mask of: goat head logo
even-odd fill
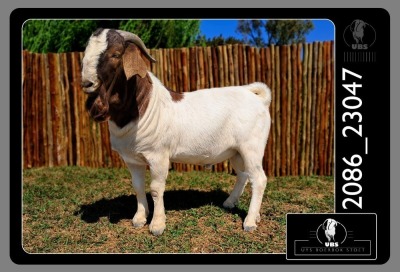
[[[376,35],[375,29],[369,24],[362,20],[357,19],[352,21],[352,23],[345,28],[343,35],[344,40],[347,45],[353,49],[358,49],[365,50],[372,46],[375,43]]]
[[[364,21],[360,20],[354,20],[350,26],[350,31],[352,32],[354,40],[355,40],[358,45],[360,43],[363,44],[364,30],[366,26],[366,24]]]
[[[335,241],[334,237],[335,237],[336,232],[336,228],[338,223],[336,220],[332,219],[326,219],[323,224],[322,227],[325,232],[325,235],[328,240],[328,242]]]
[[[347,232],[345,227],[339,222],[334,219],[330,218],[328,218],[320,225],[319,226],[317,230],[317,238],[320,243],[325,245],[327,247],[337,247],[343,243],[346,240],[347,236]]]

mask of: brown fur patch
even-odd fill
[[[151,94],[152,89],[152,85],[149,79],[150,79],[148,73],[145,78],[141,78],[139,75],[134,75],[127,83],[125,88],[120,88],[116,93],[111,96],[110,101],[110,119],[115,122],[118,126],[122,128],[131,121],[134,121],[144,115],[147,109],[149,102]]]
[[[146,78],[142,78],[138,76],[136,76],[136,84],[135,88],[136,92],[136,100],[138,108],[139,113],[139,117],[143,116],[145,113],[147,109],[150,100],[152,88],[152,82],[150,77],[149,74],[146,74]]]
[[[177,92],[170,90],[172,89],[166,88],[169,92],[173,102],[177,102],[181,101],[184,97],[184,94]]]

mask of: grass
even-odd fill
[[[196,172],[182,173],[171,171],[168,178],[164,198],[167,220],[167,227],[162,236],[155,237],[149,233],[148,224],[140,229],[133,228],[131,221],[137,206],[129,172],[125,169],[99,169],[76,167],[57,167],[29,169],[23,171],[23,246],[28,253],[255,253],[285,253],[285,247],[286,213],[317,213],[334,212],[334,186],[333,177],[289,177],[269,178],[261,209],[261,220],[256,230],[250,233],[244,232],[242,226],[250,202],[251,190],[248,184],[238,206],[231,210],[223,209],[222,204],[234,186],[235,176],[224,173]],[[153,207],[151,196],[147,194],[150,211]],[[148,172],[145,180],[148,188],[150,180]]]

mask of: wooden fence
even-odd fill
[[[152,72],[168,87],[179,92],[190,91],[202,88],[247,84],[256,81],[263,81],[272,89],[272,101],[270,109],[272,121],[271,130],[263,162],[264,167],[268,176],[301,175],[333,175],[334,155],[333,149],[334,141],[334,55],[333,42],[328,41],[277,47],[257,48],[241,45],[230,45],[214,47],[202,47],[150,50],[152,55],[157,59],[157,63],[150,65]],[[98,124],[90,120],[84,106],[86,98],[80,87],[82,52],[54,54],[36,54],[23,51],[23,168],[47,166],[74,165],[96,167],[120,167],[125,166],[118,154],[111,150],[107,123]],[[203,170],[202,166],[179,164],[171,164],[176,171]],[[228,161],[213,166],[213,171],[232,171]]]

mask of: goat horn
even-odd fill
[[[145,45],[141,39],[136,35],[127,31],[117,30],[118,33],[123,37],[125,41],[130,41],[137,45],[151,62],[156,62],[156,61],[147,51],[147,49]]]

